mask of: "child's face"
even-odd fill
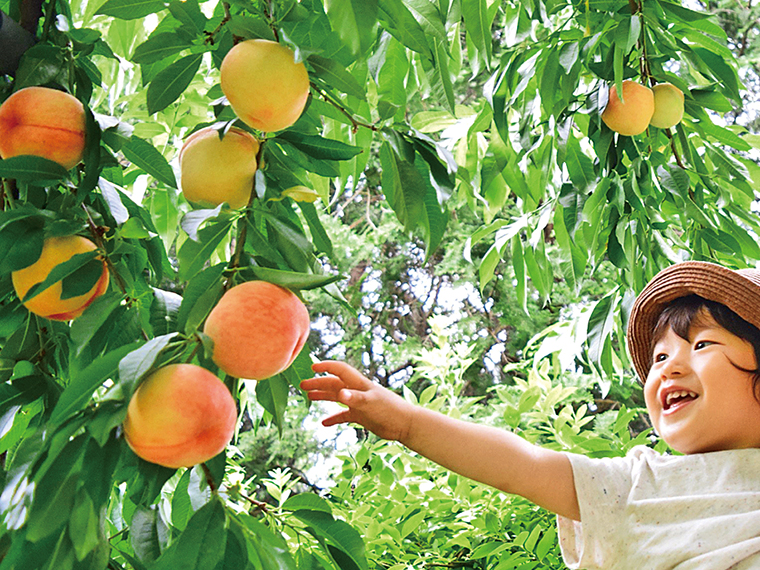
[[[705,309],[689,330],[689,341],[682,339],[669,328],[654,346],[653,362],[644,387],[646,405],[655,429],[672,448],[685,454],[741,448],[760,447],[760,406],[753,393],[752,373],[738,369],[756,370],[754,351],[750,343],[719,326]]]

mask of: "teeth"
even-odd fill
[[[693,392],[686,390],[679,390],[677,391],[669,392],[666,396],[666,407],[670,406],[674,400],[687,397],[696,398],[697,394]]]

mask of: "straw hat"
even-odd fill
[[[653,331],[660,313],[666,305],[674,299],[692,294],[723,304],[743,319],[760,329],[760,270],[754,269],[731,270],[717,264],[697,261],[687,261],[668,267],[657,274],[647,285],[635,301],[628,323],[627,344],[635,369],[642,381],[646,380],[651,364],[651,343]]]

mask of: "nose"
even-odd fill
[[[662,379],[673,378],[678,378],[689,372],[689,367],[688,350],[678,349],[677,350],[673,350],[666,360],[661,364],[659,372]]]

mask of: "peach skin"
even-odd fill
[[[240,42],[230,50],[224,58],[220,70],[221,87],[231,106],[240,119],[251,127],[266,132],[283,130],[296,122],[304,109],[309,93],[310,83],[308,73],[303,63],[296,63],[294,59],[295,55],[289,48],[276,42],[262,39],[254,39]]]
[[[158,369],[142,382],[130,400],[127,416],[123,426],[125,438],[131,449],[144,460],[170,468],[189,467],[207,461],[222,452],[234,434],[237,418],[237,412],[234,398],[222,381],[206,369],[192,364],[172,364]]]
[[[54,267],[71,259],[74,255],[94,251],[97,246],[89,239],[76,235],[61,237],[50,237],[45,240],[40,258],[30,266],[13,272],[11,276],[14,288],[19,298],[23,299],[32,286],[45,280]],[[66,299],[61,299],[63,288],[62,282],[58,281],[23,304],[29,311],[43,317],[60,321],[68,321],[80,316],[95,299],[106,292],[109,282],[109,274],[104,260],[103,271],[100,278],[87,293]]]
[[[253,181],[257,168],[258,140],[250,134],[240,129],[231,128],[220,141],[218,130],[212,127],[206,127],[194,133],[185,141],[179,156],[182,192],[188,201],[204,206],[216,206],[226,201],[232,209],[236,209],[246,206],[250,198],[253,187]]]
[[[31,155],[43,157],[58,163],[68,170],[77,165],[82,159],[85,146],[85,116],[84,107],[80,101],[68,93],[44,87],[26,87],[12,94],[0,107],[0,157],[4,159],[22,155]]]
[[[249,281],[236,286],[227,291],[209,314],[203,330],[214,342],[213,361],[226,373],[239,378],[261,380],[268,378],[286,369],[298,355],[308,338],[310,323],[308,311],[299,298],[288,289],[263,281]]]

